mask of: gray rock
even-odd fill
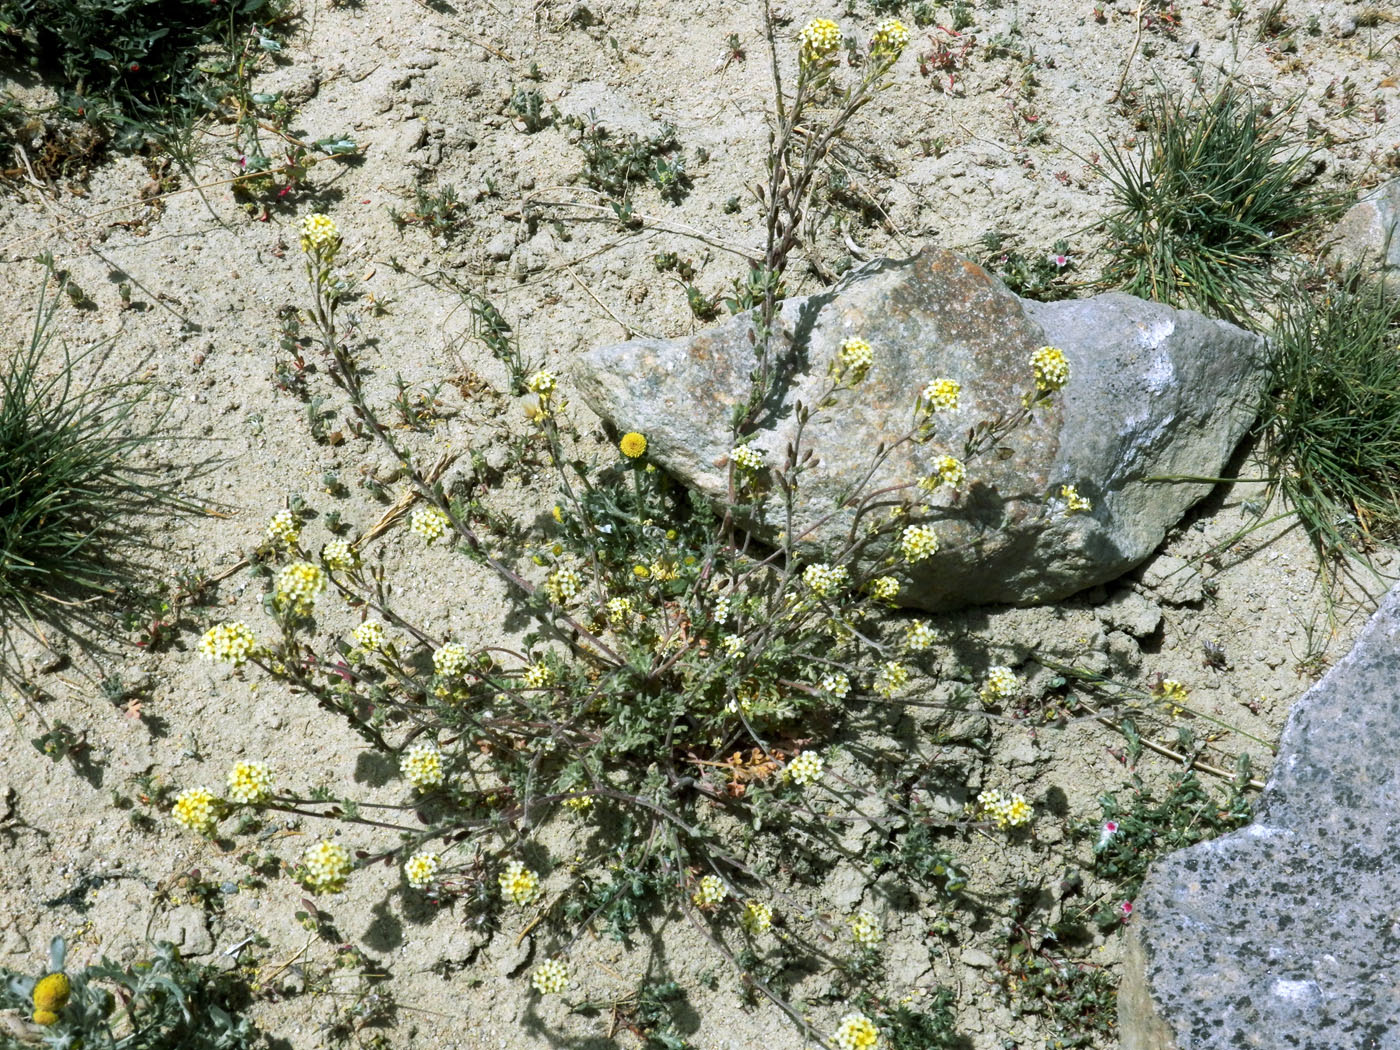
[[[1104,624],[1111,628],[1121,630],[1137,640],[1147,637],[1158,631],[1164,614],[1159,606],[1134,591],[1128,590],[1119,593],[1098,608],[1096,612]]]
[[[1143,571],[1142,584],[1165,602],[1177,606],[1197,603],[1204,599],[1204,581],[1198,569],[1186,559],[1170,555],[1162,555],[1152,560]]]
[[[153,938],[157,941],[166,940],[179,949],[182,956],[187,957],[203,956],[213,952],[215,945],[214,939],[207,926],[207,916],[203,910],[190,904],[175,909],[167,916],[163,925]]]
[[[970,426],[1016,411],[1031,382],[1030,354],[1044,343],[1062,347],[1073,370],[1068,387],[989,453],[968,464],[970,481],[959,494],[932,498],[941,551],[911,569],[902,602],[934,610],[972,603],[1050,601],[1116,577],[1148,557],[1187,508],[1209,491],[1209,484],[1145,481],[1156,475],[1216,476],[1254,414],[1263,374],[1263,341],[1229,324],[1118,294],[1048,305],[1020,300],[978,266],[950,252],[931,248],[906,261],[878,260],[855,271],[828,292],[783,303],[774,342],[779,387],[750,443],[778,466],[797,431],[796,401],[814,407],[826,389],[829,365],[843,340],[858,335],[876,348],[876,364],[864,384],[809,420],[802,445],[817,455],[803,479],[794,515],[796,533],[819,548],[835,547],[858,525],[884,517],[887,503],[860,514],[847,503],[853,479],[863,477],[877,444],[892,449],[865,490],[901,490],[919,500],[913,484],[930,473],[935,456],[961,453]],[[584,357],[577,387],[602,417],[647,436],[649,458],[717,500],[726,494],[731,411],[747,397],[754,359],[751,318],[738,316],[719,328],[678,340],[641,339],[592,351]],[[961,410],[935,417],[935,441],[895,445],[908,428],[917,391],[941,375],[962,382]],[[1095,505],[1089,514],[1066,515],[1057,493],[1071,483]],[[749,521],[761,536],[772,539],[778,526]],[[776,494],[768,503],[769,522],[781,520]]]
[[[1400,291],[1400,178],[1377,187],[1346,212],[1333,231],[1332,237],[1335,242],[1331,250],[1331,259],[1341,267],[1363,262],[1378,269],[1388,288]]]
[[[1400,650],[1400,590],[1388,594],[1349,654],[1295,704],[1282,736],[1278,758],[1251,825],[1231,835],[1172,854],[1153,864],[1138,900],[1119,999],[1122,1050],[1211,1050],[1246,1047],[1334,1050],[1341,1047],[1393,1048],[1400,1044],[1400,922],[1393,903],[1400,897],[1400,826],[1394,819],[1400,792],[1400,766],[1388,744],[1400,735]]]

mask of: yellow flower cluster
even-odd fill
[[[569,976],[567,966],[562,960],[552,959],[541,964],[535,971],[532,978],[532,985],[539,994],[544,995],[561,993],[567,986],[569,982]]]
[[[432,543],[445,534],[450,523],[448,518],[437,507],[429,506],[416,508],[410,518],[410,531],[428,543]]]
[[[1030,823],[1033,816],[1033,809],[1023,796],[1015,793],[1004,795],[999,791],[992,789],[982,791],[977,798],[977,808],[982,818],[992,820],[1002,829],[1021,826]]]
[[[909,676],[909,671],[904,665],[897,661],[887,661],[882,665],[877,673],[873,686],[875,692],[888,699],[893,697],[900,687],[907,683]]]
[[[300,535],[300,523],[291,510],[285,509],[276,513],[268,522],[265,532],[266,538],[270,541],[289,547],[295,545]]]
[[[868,586],[868,592],[873,600],[885,602],[892,602],[897,599],[901,588],[898,580],[890,576],[882,576],[871,580]]]
[[[920,651],[928,649],[937,641],[937,635],[932,626],[925,621],[914,621],[907,626],[905,634],[905,646],[912,651]]]
[[[274,599],[277,604],[298,613],[308,613],[322,592],[327,588],[327,576],[321,567],[308,562],[296,562],[283,567],[275,578]]]
[[[582,587],[582,580],[577,570],[570,566],[559,566],[546,577],[545,586],[546,593],[554,604],[565,605],[577,596]]]
[[[726,624],[731,614],[732,608],[732,600],[730,596],[724,595],[717,599],[712,612],[712,619],[715,624],[720,625]]]
[[[212,626],[202,637],[197,648],[202,657],[218,662],[228,663],[238,668],[256,652],[256,641],[249,627],[242,620]]]
[[[1167,705],[1170,714],[1174,717],[1181,715],[1189,698],[1189,693],[1184,684],[1177,680],[1171,679],[1162,679],[1155,691]]]
[[[734,634],[727,634],[720,639],[721,645],[726,655],[737,658],[741,657],[744,653],[744,640],[741,636]]]
[[[327,542],[322,548],[321,557],[326,568],[332,571],[347,571],[355,568],[358,563],[358,555],[348,541],[338,539]]]
[[[816,596],[824,598],[832,596],[845,586],[848,578],[848,569],[844,566],[834,566],[824,563],[813,563],[804,570],[803,581]]]
[[[874,361],[873,349],[867,341],[859,338],[851,338],[844,341],[838,349],[837,361],[832,371],[836,379],[848,381],[852,385],[860,383],[866,376]]]
[[[764,466],[762,450],[756,449],[748,445],[739,445],[730,451],[730,459],[734,466],[742,471],[757,472]]]
[[[833,1037],[833,1041],[840,1050],[877,1050],[882,1045],[879,1032],[872,1020],[862,1013],[852,1012],[843,1017]]]
[[[861,911],[847,921],[849,925],[854,943],[861,948],[872,948],[878,945],[883,939],[883,934],[878,922],[868,911]]]
[[[456,677],[462,675],[466,670],[469,664],[469,655],[465,646],[456,642],[448,642],[434,651],[432,659],[435,672],[439,675],[446,677]]]
[[[838,24],[829,19],[819,18],[809,21],[800,32],[800,61],[803,66],[823,65],[833,62],[843,42],[843,36]]]
[[[219,822],[219,802],[210,790],[203,787],[196,787],[184,791],[177,795],[172,806],[172,816],[179,823],[198,834],[210,834]]]
[[[956,488],[966,480],[967,473],[965,463],[950,455],[943,455],[935,459],[933,464],[934,472],[919,481],[919,488],[926,492],[932,492],[944,485]]]
[[[443,778],[443,767],[441,754],[436,745],[430,742],[419,741],[401,756],[400,765],[401,773],[416,790],[426,790],[441,785]]]
[[[920,562],[936,554],[939,548],[937,536],[933,526],[928,524],[906,526],[902,533],[899,546],[902,555],[911,564]]]
[[[693,902],[700,908],[711,908],[726,899],[728,895],[728,890],[723,881],[715,875],[707,875],[699,880],[698,886],[692,897]]]
[[[824,761],[816,751],[804,751],[793,758],[787,765],[785,773],[788,780],[802,787],[819,782],[822,777],[824,769]]]
[[[637,432],[628,432],[620,439],[619,448],[622,453],[629,458],[634,459],[641,457],[647,449],[647,441],[644,435]]]
[[[538,892],[538,876],[518,860],[511,860],[498,876],[498,883],[503,896],[522,907],[530,902]]]
[[[633,612],[632,602],[627,597],[615,597],[608,600],[606,604],[606,613],[609,624],[615,629],[624,627],[630,622]]]
[[[1061,499],[1066,503],[1066,513],[1071,514],[1092,511],[1092,502],[1086,498],[1079,495],[1076,486],[1070,485],[1062,485],[1060,491]]]
[[[535,689],[544,688],[552,684],[555,679],[554,671],[547,665],[540,663],[533,663],[525,671],[522,676],[522,682],[526,687]]]
[[[351,637],[356,646],[366,651],[378,651],[383,647],[385,636],[384,627],[382,623],[376,620],[366,620],[351,631]]]
[[[71,982],[65,973],[52,973],[43,977],[36,983],[32,993],[32,1001],[35,1008],[32,1018],[34,1023],[44,1026],[50,1026],[58,1022],[58,1014],[68,1003],[71,992]]]
[[[301,251],[318,254],[328,261],[336,255],[341,243],[340,234],[334,221],[328,216],[322,213],[312,213],[305,216],[302,221],[300,243]]]
[[[550,397],[557,388],[557,378],[553,373],[547,370],[540,370],[530,376],[527,382],[527,388],[543,399]]]
[[[820,680],[818,684],[820,689],[837,699],[844,699],[850,691],[850,682],[848,676],[843,672],[827,672]]]
[[[580,813],[590,808],[594,803],[594,797],[587,795],[580,795],[563,799],[563,804],[577,813]]]
[[[911,33],[904,24],[895,18],[887,18],[879,23],[871,36],[869,48],[872,55],[883,55],[898,56],[909,42]]]
[[[303,853],[302,864],[304,868],[303,879],[306,886],[315,892],[339,893],[344,890],[346,881],[352,869],[352,862],[349,852],[344,846],[330,840],[323,840],[311,846]]]
[[[227,778],[228,796],[235,803],[247,805],[257,805],[265,802],[271,797],[273,782],[272,773],[264,763],[242,761],[235,764],[230,771]]]
[[[950,412],[958,410],[960,402],[961,386],[958,381],[945,377],[941,377],[928,384],[920,394],[920,402],[931,412],[945,411]]]
[[[760,934],[766,932],[771,928],[773,915],[771,907],[765,903],[754,899],[746,900],[741,919],[741,926],[751,934]]]
[[[1011,668],[1004,666],[993,666],[989,671],[980,691],[980,695],[983,700],[1005,700],[1016,696],[1020,691],[1022,684]]]
[[[1034,373],[1035,384],[1038,391],[1047,392],[1056,391],[1064,387],[1069,379],[1069,364],[1062,350],[1052,346],[1042,346],[1031,355],[1030,360]]]
[[[405,862],[403,871],[409,884],[412,888],[423,890],[430,886],[437,874],[440,864],[439,854],[427,851],[414,854]]]

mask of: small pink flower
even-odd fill
[[[1095,848],[1096,852],[1102,851],[1119,831],[1119,825],[1114,821],[1110,820],[1104,822],[1101,828],[1101,832]]]
[[[1124,900],[1119,908],[1123,922],[1127,923],[1133,912],[1133,904],[1131,900]]]
[[[1058,268],[1063,268],[1068,265],[1070,261],[1070,256],[1063,254],[1050,255],[1050,261]]]

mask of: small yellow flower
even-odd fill
[[[823,675],[818,684],[819,688],[836,699],[844,699],[850,691],[850,680],[844,672],[835,671]]]
[[[985,700],[1004,700],[1014,698],[1019,692],[1022,685],[1021,681],[1009,667],[1003,666],[995,666],[989,669],[986,679],[980,691],[980,696]]]
[[[312,213],[305,216],[302,221],[300,244],[301,250],[308,253],[317,254],[327,261],[333,258],[340,246],[341,240],[336,224],[330,217],[322,213]]]
[[[443,766],[441,754],[437,746],[431,742],[419,741],[403,754],[400,761],[400,771],[415,789],[423,791],[442,785],[443,780]]]
[[[302,863],[304,869],[302,879],[305,885],[315,892],[342,893],[353,866],[349,851],[342,845],[331,840],[323,840],[308,848],[303,854]]]
[[[1069,377],[1069,364],[1062,350],[1052,346],[1042,346],[1031,355],[1030,362],[1033,368],[1035,384],[1038,391],[1047,393],[1061,389],[1067,384]]]
[[[924,621],[914,621],[907,626],[905,636],[905,646],[912,651],[922,651],[931,647],[937,641],[937,635],[931,625]]]
[[[553,604],[563,606],[576,597],[582,588],[582,579],[577,570],[570,566],[559,566],[546,578],[545,591]]]
[[[804,751],[794,757],[788,764],[785,771],[786,777],[791,782],[803,787],[820,781],[824,768],[824,761],[816,751]]]
[[[430,544],[445,534],[450,523],[446,515],[435,506],[425,506],[415,509],[410,518],[410,531]]]
[[[212,626],[202,637],[197,648],[203,658],[239,667],[254,655],[257,648],[255,638],[248,626],[242,620]]]
[[[870,39],[870,53],[875,56],[885,55],[898,56],[910,40],[910,32],[904,24],[895,18],[887,18],[878,24]]]
[[[358,554],[348,541],[338,539],[327,542],[323,547],[321,553],[322,562],[330,571],[347,571],[356,567],[359,561]]]
[[[712,908],[728,897],[728,890],[723,881],[715,875],[707,875],[700,879],[697,889],[691,898],[698,907],[705,908]]]
[[[522,907],[529,903],[538,893],[538,876],[518,860],[511,860],[498,876],[498,882],[502,895]]]
[[[620,439],[619,448],[622,453],[629,458],[634,459],[638,458],[644,454],[647,448],[647,441],[644,435],[636,432],[628,432]]]
[[[741,916],[741,924],[745,930],[751,934],[760,934],[768,931],[772,925],[772,910],[770,906],[758,900],[752,899],[745,902],[744,910]]]
[[[590,795],[580,795],[563,799],[563,804],[577,813],[581,813],[591,807],[594,803],[594,798]]]
[[[237,763],[230,771],[227,779],[229,799],[235,803],[247,805],[256,805],[267,801],[272,794],[273,779],[270,769],[263,763],[242,761]]]
[[[863,1013],[853,1012],[843,1017],[833,1037],[833,1041],[840,1050],[879,1050],[881,1039],[879,1032],[873,1021]]]
[[[1070,485],[1062,485],[1060,491],[1060,497],[1066,503],[1065,514],[1071,514],[1092,511],[1092,502],[1078,494],[1076,486]]]
[[[217,825],[219,817],[219,801],[207,788],[197,787],[185,790],[176,796],[171,812],[174,820],[199,834],[210,834]]]
[[[444,677],[456,677],[462,675],[466,670],[469,664],[469,655],[465,646],[456,642],[447,642],[435,651],[432,658],[435,673]]]
[[[907,668],[897,661],[888,661],[882,665],[876,676],[873,689],[876,693],[888,699],[893,697],[900,687],[907,683],[909,676],[909,672]]]
[[[69,978],[63,973],[51,973],[40,979],[33,988],[32,999],[36,1011],[43,1012],[56,1013],[65,1007],[71,994],[71,986]],[[53,1024],[35,1019],[37,1024]]]
[[[606,613],[609,624],[616,629],[624,627],[630,622],[633,614],[633,607],[631,601],[625,597],[615,597],[608,600],[606,604]]]
[[[532,978],[532,985],[539,994],[544,995],[561,993],[567,986],[569,982],[568,966],[561,960],[552,959],[541,964],[535,971]]]
[[[917,563],[935,555],[939,548],[937,536],[932,524],[906,526],[902,533],[900,541],[900,552],[909,563]]]
[[[994,821],[1000,830],[1029,824],[1033,816],[1033,809],[1023,796],[1015,793],[1005,795],[994,789],[981,791],[977,797],[976,810],[983,819]]]
[[[296,544],[300,535],[300,523],[290,509],[285,509],[276,513],[269,521],[265,530],[265,535],[268,540],[290,548]]]
[[[900,584],[896,578],[889,576],[881,576],[870,581],[868,588],[870,596],[875,600],[888,603],[895,601],[900,593]]]
[[[934,472],[919,482],[919,488],[924,491],[931,492],[942,486],[959,487],[966,479],[967,473],[965,465],[955,457],[948,454],[935,459],[933,463]]]
[[[319,596],[327,588],[327,576],[321,567],[308,562],[297,562],[288,565],[279,571],[275,581],[274,600],[278,605],[298,613],[306,613],[310,611]]]
[[[34,1023],[42,1026],[50,1026],[57,1023],[60,1017],[57,1012],[46,1010],[36,1010],[32,1015],[32,1019]]]
[[[554,671],[547,665],[540,663],[532,663],[522,675],[522,682],[528,688],[537,689],[547,687],[553,683],[555,679]]]
[[[848,578],[848,571],[845,566],[834,566],[824,563],[816,563],[808,566],[803,573],[803,581],[818,598],[831,597],[844,587]]]
[[[854,944],[861,948],[873,948],[883,940],[883,934],[878,922],[868,911],[862,911],[848,920]]]
[[[764,465],[763,454],[762,450],[756,449],[749,445],[740,445],[732,449],[729,457],[734,466],[741,471],[754,472],[761,470]]]
[[[838,349],[837,361],[833,365],[831,370],[834,378],[847,382],[854,386],[863,380],[872,366],[874,358],[873,349],[867,341],[857,338],[851,338],[844,341]]]
[[[557,377],[551,372],[544,369],[533,374],[527,381],[527,388],[538,396],[542,402],[546,402],[553,394],[557,387]]]
[[[404,872],[410,886],[416,889],[425,889],[429,887],[435,878],[440,866],[440,857],[435,853],[426,851],[414,854],[404,864]]]
[[[351,637],[356,646],[361,649],[370,652],[379,651],[383,646],[385,637],[384,625],[376,620],[366,620],[355,628],[351,633]]]
[[[928,384],[920,394],[920,403],[930,412],[951,412],[959,409],[961,386],[957,381],[947,377],[941,377]]]
[[[1180,681],[1172,679],[1163,679],[1154,691],[1165,703],[1170,714],[1174,717],[1180,716],[1184,711],[1184,706],[1189,699],[1189,691]]]
[[[834,62],[843,41],[843,36],[838,24],[829,19],[818,18],[812,20],[805,25],[800,34],[800,60],[803,67],[825,65]]]

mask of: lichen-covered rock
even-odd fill
[[[1400,899],[1400,827],[1395,818],[1400,799],[1400,766],[1389,743],[1400,736],[1400,593],[1400,588],[1387,595],[1348,655],[1296,703],[1285,728],[1274,771],[1256,809],[1255,822],[1234,834],[1169,855],[1153,865],[1139,897],[1119,1000],[1122,1050],[1220,1050],[1255,1047],[1325,1050],[1396,1047],[1400,1025],[1400,917],[1395,902]]]
[[[1347,211],[1333,231],[1332,259],[1341,266],[1363,264],[1375,268],[1390,288],[1400,290],[1400,178],[1379,186]]]
[[[1228,324],[1120,294],[1051,304],[1022,301],[977,265],[951,252],[931,248],[906,261],[879,260],[857,270],[828,292],[783,303],[776,338],[777,387],[750,443],[780,467],[799,429],[798,403],[814,409],[828,384],[828,369],[843,341],[856,336],[873,345],[875,361],[867,380],[809,419],[801,444],[816,455],[798,493],[793,534],[830,549],[866,522],[882,519],[899,497],[925,498],[914,486],[944,453],[961,457],[969,428],[981,421],[1014,414],[1032,383],[1031,355],[1042,345],[1060,346],[1071,364],[1070,384],[987,454],[967,463],[968,479],[955,494],[944,488],[931,503],[940,551],[929,559],[904,568],[903,603],[935,610],[972,603],[1049,601],[1115,577],[1148,557],[1188,507],[1210,489],[1209,483],[1150,480],[1161,475],[1216,476],[1253,417],[1263,376],[1262,340]],[[688,339],[631,341],[585,354],[578,383],[585,401],[621,429],[645,433],[651,460],[718,500],[727,495],[732,410],[747,399],[755,360],[752,320],[743,316]],[[934,416],[935,441],[898,443],[911,426],[916,396],[930,381],[946,375],[962,384],[959,410]],[[888,451],[866,488],[884,492],[883,503],[859,511],[848,499],[880,446]],[[1094,504],[1089,513],[1068,514],[1059,489],[1068,483]],[[758,533],[772,539],[779,527],[775,496]]]

